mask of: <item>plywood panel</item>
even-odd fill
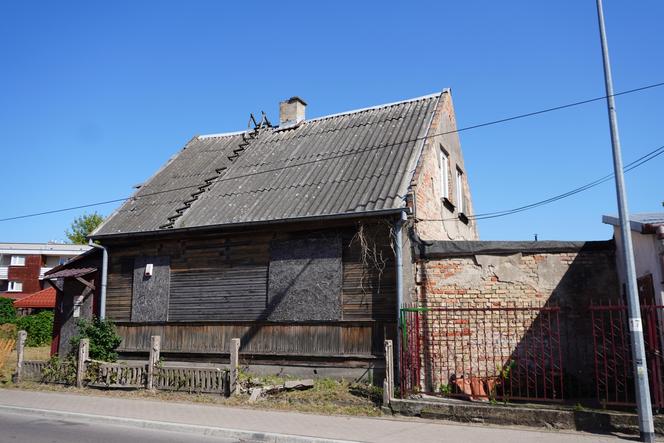
[[[341,320],[341,290],[342,282],[341,237],[333,233],[325,236],[312,235],[286,240],[277,240],[272,242],[269,275],[268,302],[269,320],[282,321]]]

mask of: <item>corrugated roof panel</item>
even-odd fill
[[[355,213],[403,207],[408,181],[405,177],[414,172],[406,170],[413,163],[421,142],[416,140],[424,133],[434,111],[439,94],[364,110],[310,120],[290,129],[269,128],[261,130],[256,138],[250,140],[238,156],[233,155],[244,143],[242,134],[202,137],[192,140],[180,154],[158,173],[112,216],[96,234],[100,236],[119,233],[157,231],[175,215],[173,229],[194,227]],[[217,178],[193,200],[193,194],[211,178]]]

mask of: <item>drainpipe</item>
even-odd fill
[[[402,228],[407,218],[405,210],[403,211],[399,220],[395,221],[394,236],[393,242],[394,241],[396,281],[397,315],[397,339],[396,341],[397,345],[396,349],[397,355],[400,355],[401,349],[401,339],[403,331],[401,329],[401,308],[403,304],[403,262],[402,239]],[[395,377],[399,377],[401,368],[399,366],[400,360],[398,357],[395,369]]]
[[[102,268],[101,283],[100,304],[99,317],[101,320],[105,319],[106,313],[106,295],[107,281],[108,259],[108,253],[107,248],[101,245],[95,243],[91,240],[89,240],[89,246],[103,250],[102,251]]]

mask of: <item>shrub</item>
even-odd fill
[[[6,298],[0,298],[0,324],[10,323],[14,323],[16,319],[16,311],[13,304],[13,300]]]
[[[79,333],[71,339],[72,352],[77,352],[80,340],[84,338],[88,338],[90,342],[89,349],[89,355],[91,359],[103,361],[113,362],[117,360],[117,354],[115,351],[121,342],[121,338],[117,333],[115,326],[112,322],[95,318],[91,320],[81,319],[78,322]]]
[[[25,330],[27,333],[27,337],[26,346],[31,347],[48,345],[51,342],[54,316],[52,311],[42,311],[40,313],[17,318],[16,323],[18,330]]]
[[[60,383],[72,385],[76,383],[77,367],[77,363],[74,357],[70,356],[65,358],[61,358],[54,356],[49,360],[47,364],[42,370],[42,381],[46,383]]]

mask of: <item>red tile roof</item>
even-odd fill
[[[13,303],[15,308],[55,308],[56,292],[54,288],[50,287],[17,300]]]

